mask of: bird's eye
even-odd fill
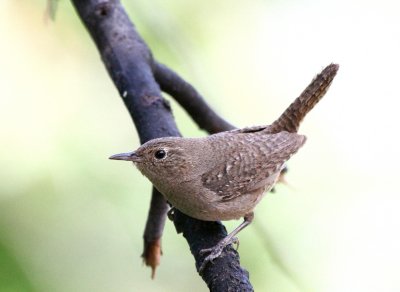
[[[159,160],[165,158],[167,153],[166,152],[165,150],[159,149],[161,150],[157,150],[154,155],[155,158]]]

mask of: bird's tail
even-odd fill
[[[268,133],[277,133],[283,131],[291,132],[293,133],[298,131],[300,123],[310,110],[320,101],[327,91],[333,80],[340,66],[336,64],[330,64],[319,74],[314,78],[310,84],[301,94],[283,113],[273,124],[268,127]]]

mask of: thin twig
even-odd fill
[[[164,197],[157,189],[153,188],[151,201],[144,234],[143,236],[144,244],[142,256],[144,262],[147,266],[151,267],[152,271],[151,277],[154,278],[156,269],[160,262],[160,258],[162,254],[161,243],[161,239],[163,232],[166,219],[166,215],[169,209],[169,208]]]
[[[154,75],[162,90],[163,91],[169,94],[184,108],[201,129],[203,129],[212,134],[215,133],[234,129],[235,127],[226,121],[215,112],[206,102],[203,98],[193,86],[187,82],[176,73],[165,65],[155,62],[153,69]]]

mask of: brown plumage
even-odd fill
[[[192,217],[208,221],[237,219],[241,217],[245,218],[244,222],[217,245],[213,248],[200,269],[201,272],[206,263],[219,256],[224,246],[232,242],[236,234],[250,223],[253,218],[253,210],[264,194],[274,186],[285,163],[306,141],[305,136],[297,134],[298,127],[304,117],[325,94],[338,70],[338,65],[332,63],[322,71],[303,92],[276,121],[269,126],[259,126],[223,132],[202,138],[165,137],[149,141],[138,148],[135,152],[119,154],[109,157],[112,159],[133,161],[137,167],[167,199],[175,208]]]

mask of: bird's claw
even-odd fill
[[[239,248],[239,245],[240,243],[238,238],[237,237],[233,237],[232,240],[232,242],[231,243],[236,245],[236,252]]]
[[[198,271],[201,276],[203,272],[208,263],[213,263],[213,260],[221,255],[224,246],[218,245],[214,246],[216,247],[204,249],[200,251],[200,255],[204,255],[204,254],[208,253],[210,254],[206,257],[205,257],[200,266]]]
[[[213,263],[213,260],[219,257],[225,247],[231,244],[236,244],[238,249],[239,243],[239,242],[238,238],[234,237],[227,241],[223,240],[213,247],[200,250],[199,254],[202,255],[209,253],[210,254],[206,257],[205,257],[200,266],[198,270],[198,271],[201,276],[203,272],[208,263]]]
[[[175,217],[175,209],[176,211],[175,207],[171,207],[167,213],[167,216],[170,221],[174,221]]]

